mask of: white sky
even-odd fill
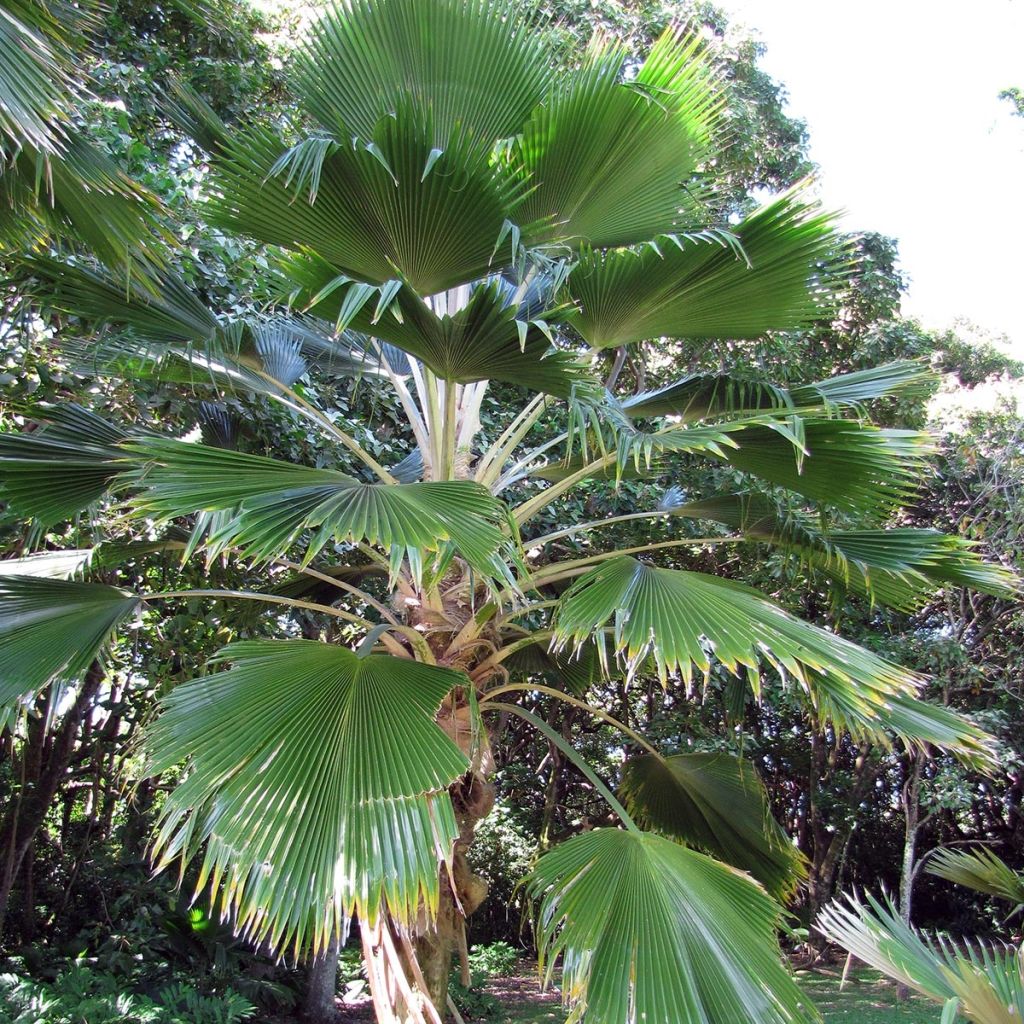
[[[933,327],[950,326],[955,317],[964,317],[988,332],[1007,335],[1014,353],[1024,358],[1024,118],[1012,116],[1010,103],[996,99],[1001,88],[1024,85],[1024,0],[852,0],[718,0],[734,22],[752,28],[768,48],[760,65],[789,91],[789,113],[808,122],[812,158],[820,167],[821,192],[827,206],[845,209],[848,230],[875,230],[898,238],[903,269],[913,280],[902,310]]]

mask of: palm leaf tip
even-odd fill
[[[332,936],[343,932],[353,911],[372,923],[385,911],[407,923],[423,910],[437,911],[440,866],[450,855],[457,828],[447,786],[467,770],[468,760],[433,720],[443,697],[467,679],[456,672],[378,655],[361,658],[344,649],[310,641],[237,642],[220,653],[232,668],[177,688],[163,701],[162,712],[144,739],[148,771],[157,775],[184,761],[189,773],[168,798],[155,844],[161,867],[177,860],[201,859],[198,888],[224,886],[225,909],[242,932],[278,948],[323,949]]]
[[[100,584],[73,582],[36,576],[0,576],[0,707],[9,707],[28,698],[54,682],[73,683],[81,677],[100,654],[117,626],[129,618],[139,606],[139,598],[122,590]]]
[[[948,848],[939,850],[926,867],[926,872],[957,884],[1010,901],[1019,907],[1024,904],[1024,876],[1010,868],[1004,861],[990,850],[983,848],[972,850],[954,850]]]
[[[742,255],[723,238],[705,234],[658,239],[658,245],[585,254],[569,282],[569,290],[582,309],[576,327],[593,347],[604,348],[660,337],[687,338],[756,338],[768,331],[794,329],[827,315],[842,274],[825,270],[845,257],[845,248],[834,227],[834,217],[790,191],[750,217],[735,229]]]
[[[563,958],[563,998],[573,1006],[570,1020],[588,1019],[610,1024],[675,1024],[679,1021],[728,1021],[732,1024],[793,1024],[820,1019],[809,1000],[803,997],[783,966],[775,933],[779,907],[758,885],[739,872],[662,837],[641,832],[598,829],[569,840],[543,856],[526,882],[528,894],[538,903],[536,932],[542,961],[550,978],[556,959]]]
[[[363,140],[373,140],[378,123],[400,104],[411,101],[417,109],[433,113],[432,147],[443,150],[456,132],[469,134],[485,147],[514,134],[545,93],[552,66],[528,5],[516,0],[350,0],[331,9],[318,22],[297,61],[293,81],[303,104],[329,132],[342,130]]]
[[[794,894],[797,884],[807,876],[804,859],[771,816],[765,790],[753,767],[743,760],[724,753],[698,753],[661,757],[649,754],[628,760],[623,773],[622,794],[627,809],[638,823],[690,843],[733,866],[751,873],[776,899],[787,900]]]

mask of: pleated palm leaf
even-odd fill
[[[128,178],[107,154],[83,139],[74,121],[76,103],[84,87],[79,74],[77,55],[90,31],[98,27],[98,5],[91,0],[76,4],[60,0],[3,0],[0,4],[0,255],[37,248],[53,237],[83,245],[108,263],[160,262],[163,241],[157,220],[159,205],[151,194]]]
[[[592,679],[654,671],[666,686],[688,687],[717,663],[765,696],[762,675],[793,689],[813,713],[857,734],[949,749],[970,762],[985,761],[990,741],[969,721],[919,700],[922,678],[793,615],[746,585],[679,567],[692,551],[743,542],[797,552],[811,570],[880,602],[913,604],[943,584],[1014,593],[1015,579],[950,537],[882,526],[926,470],[927,437],[871,427],[864,412],[873,399],[919,391],[929,374],[905,363],[787,390],[759,380],[688,375],[655,393],[620,400],[595,379],[596,350],[656,336],[750,338],[820,318],[849,258],[829,219],[801,189],[779,197],[736,226],[702,223],[721,100],[702,44],[673,26],[637,70],[614,46],[596,44],[572,73],[556,74],[535,23],[511,0],[346,0],[320,21],[295,63],[296,100],[316,128],[292,147],[263,126],[228,133],[196,98],[181,92],[181,114],[210,152],[214,185],[210,213],[221,225],[274,247],[287,307],[247,321],[209,308],[168,270],[133,290],[102,269],[38,260],[33,267],[41,304],[71,316],[66,347],[94,369],[125,378],[150,371],[209,396],[258,394],[281,404],[319,435],[317,466],[236,450],[229,422],[206,406],[207,445],[105,423],[79,410],[39,409],[40,430],[0,437],[3,494],[13,510],[46,525],[114,499],[152,528],[190,529],[185,555],[239,556],[265,567],[267,586],[259,592],[127,593],[99,585],[18,575],[0,609],[2,694],[25,705],[44,686],[70,684],[119,623],[180,598],[263,602],[274,617],[300,608],[308,623],[343,623],[353,649],[308,640],[252,641],[226,647],[221,670],[173,690],[142,745],[152,773],[184,763],[184,782],[168,794],[155,847],[160,865],[195,861],[237,929],[284,950],[319,951],[357,915],[379,1019],[435,1020],[444,1010],[448,961],[484,889],[464,858],[474,825],[489,808],[487,724],[492,713],[519,715],[577,763],[625,825],[595,830],[545,854],[528,880],[547,964],[561,955],[573,1014],[601,1024],[808,1021],[817,1015],[782,967],[774,925],[803,865],[773,822],[753,767],[735,759],[667,756],[587,698]],[[736,490],[546,532],[536,524],[582,482],[612,490],[623,475],[664,481],[698,456],[726,466],[738,481]],[[308,375],[368,376],[397,395],[414,454],[389,467],[370,454],[365,431],[318,407],[301,381]],[[530,689],[587,708],[647,751],[622,779],[621,800],[550,726],[515,701]],[[601,542],[605,528],[649,516],[682,525],[676,536],[618,551]],[[527,393],[494,438],[481,430],[481,405],[490,379]],[[566,431],[534,442],[533,428],[561,413]],[[558,541],[581,536],[583,554],[564,561]]]

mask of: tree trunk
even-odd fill
[[[335,936],[322,954],[313,959],[308,970],[307,991],[303,1006],[303,1018],[313,1024],[330,1024],[337,1019],[336,995],[338,962],[340,947],[339,939]]]
[[[921,758],[912,754],[908,754],[911,764],[910,774],[903,787],[902,800],[905,822],[905,834],[899,890],[899,915],[904,924],[910,925],[912,909],[912,896],[916,864],[916,849],[920,826],[920,795],[922,764]],[[901,983],[897,987],[897,999],[901,1001],[906,1000],[910,993],[909,987]]]
[[[3,926],[13,885],[64,778],[73,752],[80,727],[97,694],[104,675],[102,667],[98,661],[90,667],[77,697],[54,733],[47,735],[43,718],[30,721],[29,734],[22,756],[23,781],[16,799],[12,800],[0,826],[0,854],[4,859],[0,875],[0,931]]]

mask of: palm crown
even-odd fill
[[[156,845],[161,865],[199,859],[199,887],[211,886],[237,928],[282,950],[319,951],[357,915],[379,1016],[433,1019],[462,920],[483,898],[464,853],[490,802],[487,714],[500,710],[551,731],[513,698],[531,688],[585,706],[589,679],[648,671],[689,684],[717,661],[760,698],[765,665],[838,727],[985,760],[988,739],[967,721],[918,699],[919,677],[790,614],[751,587],[672,566],[672,557],[702,546],[743,542],[784,547],[838,584],[883,603],[912,608],[943,582],[1005,592],[1014,582],[954,540],[932,531],[879,527],[911,491],[930,450],[926,436],[870,425],[864,403],[924,387],[928,371],[904,362],[789,389],[726,374],[689,374],[653,392],[617,398],[594,377],[595,352],[656,337],[752,339],[822,317],[849,258],[831,220],[798,188],[725,229],[704,223],[720,103],[713,66],[698,38],[672,27],[638,67],[614,44],[597,41],[572,72],[556,72],[531,19],[507,0],[347,0],[322,19],[300,52],[292,78],[304,129],[297,142],[261,126],[229,131],[196,97],[180,92],[177,113],[212,156],[212,219],[275,249],[283,309],[241,321],[211,310],[168,269],[131,291],[105,269],[37,257],[30,268],[48,304],[113,333],[92,336],[89,354],[116,375],[151,369],[198,387],[259,393],[283,404],[321,435],[317,467],[239,451],[224,431],[218,444],[192,443],[110,423],[73,405],[39,411],[45,430],[0,437],[5,500],[18,515],[51,525],[115,494],[149,522],[192,530],[185,553],[233,554],[294,575],[286,586],[232,595],[351,624],[354,650],[309,638],[236,642],[219,655],[227,668],[172,690],[143,743],[150,772],[187,764],[185,780],[168,796]],[[552,732],[605,796],[625,826],[584,832],[541,857],[525,886],[537,903],[537,941],[549,970],[561,956],[565,997],[592,1021],[803,1021],[816,1017],[781,965],[774,931],[780,904],[802,875],[801,859],[767,815],[765,794],[750,766],[728,755],[663,755],[627,728],[636,748],[617,796]],[[181,594],[133,593],[98,583],[9,575],[2,580],[0,698],[13,713],[43,687],[77,679],[118,625]],[[697,454],[735,471],[743,486],[692,500],[670,490],[660,508],[544,533],[536,518],[585,481],[613,488],[624,474],[671,481],[679,460]],[[311,399],[298,381],[308,373],[369,378],[395,390],[416,447],[409,459],[385,467]],[[706,537],[681,527],[677,538],[619,551],[601,547],[601,529],[642,515],[708,523]],[[482,435],[479,409],[489,380],[532,393],[496,438]],[[558,561],[558,541],[570,534],[591,539],[580,557]],[[530,430],[559,413],[566,429],[531,447]],[[386,598],[363,582],[377,573],[389,583]]]

